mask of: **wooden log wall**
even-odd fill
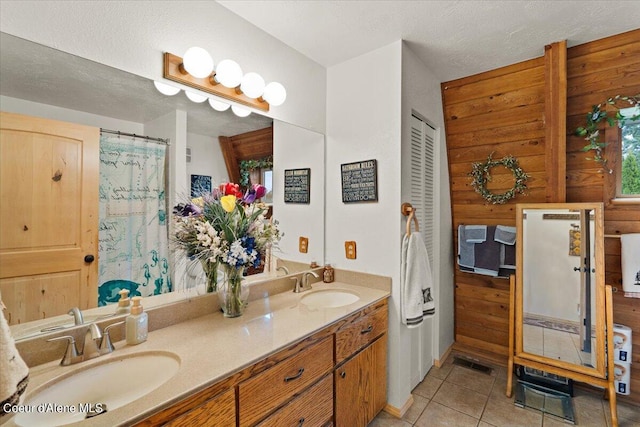
[[[640,92],[640,30],[630,32],[567,49],[567,100],[566,141],[546,141],[552,133],[545,127],[545,110],[548,106],[548,83],[544,77],[549,74],[545,56],[476,75],[441,83],[450,178],[454,243],[457,249],[457,227],[461,224],[515,225],[515,203],[539,203],[565,198],[561,191],[547,191],[555,174],[548,171],[549,159],[545,154],[561,146],[566,152],[566,202],[605,202],[605,234],[640,232],[640,204],[615,205],[604,200],[606,178],[593,161],[587,161],[581,149],[585,144],[585,140],[571,135],[593,105],[617,94],[634,95]],[[455,270],[455,348],[505,362],[508,352],[509,281]],[[520,195],[503,205],[490,205],[472,188],[469,173],[474,162],[484,162],[492,152],[495,160],[511,154],[517,158],[521,167],[530,175],[527,194]],[[614,298],[614,321],[631,326],[635,337],[640,337],[640,299],[625,298],[618,294]],[[606,283],[621,286],[620,239],[608,237],[605,242]],[[488,186],[491,191],[500,194],[513,186],[513,177],[510,171],[499,167],[492,170],[492,180]],[[635,338],[634,363],[632,371],[631,400],[640,402],[640,338]]]

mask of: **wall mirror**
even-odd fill
[[[171,97],[160,94],[150,80],[136,75],[0,32],[0,110],[70,122],[68,109],[88,125],[163,138],[167,136],[144,133],[144,124],[177,110],[187,112],[187,146],[192,148],[193,167],[211,168],[205,171],[186,168],[186,174],[211,175],[213,185],[226,180],[227,174],[218,141],[220,135],[231,136],[273,126],[274,141],[273,196],[273,216],[279,220],[283,236],[279,250],[274,255],[301,268],[313,261],[323,264],[324,255],[324,135],[254,113],[245,118],[238,118],[230,111],[222,112],[214,111],[207,102],[198,105],[188,100],[183,92]],[[305,206],[284,204],[282,190],[283,171],[288,168],[311,168],[314,181],[312,185],[312,204]],[[11,327],[15,337],[19,339],[50,332],[61,325],[66,327],[72,319],[66,313]],[[165,294],[148,297],[144,307],[168,304],[186,296]],[[107,306],[88,310],[85,317],[86,322],[113,311],[115,307]],[[303,254],[298,251],[298,236],[309,237],[309,251]],[[117,128],[119,124],[128,122],[138,132]],[[211,155],[209,150],[217,152],[210,164],[203,164],[202,159]],[[190,189],[184,188],[183,193],[188,196]],[[291,268],[290,274],[302,272]],[[1,209],[9,209],[8,204],[4,204]],[[184,280],[177,276],[174,281]],[[191,182],[188,175],[185,182]]]
[[[517,241],[516,300],[516,330],[522,332],[516,334],[516,354],[522,357],[593,375],[605,377],[605,339],[603,218],[601,204],[577,204],[519,204],[517,208],[518,236]]]

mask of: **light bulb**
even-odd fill
[[[159,92],[163,94],[168,96],[172,96],[178,93],[181,89],[177,87],[173,86],[167,84],[162,82],[154,81],[154,85]]]
[[[286,96],[286,91],[283,85],[277,82],[272,82],[267,84],[264,90],[263,99],[273,106],[278,106],[284,103]]]
[[[237,105],[232,105],[231,108],[234,114],[239,117],[246,117],[250,115],[251,113],[252,112],[248,109]]]
[[[183,59],[183,64],[184,68],[188,73],[197,78],[206,78],[213,72],[214,66],[213,60],[209,53],[205,49],[198,47],[190,47],[185,53]]]
[[[208,102],[213,109],[217,111],[225,111],[230,108],[230,104],[223,102],[217,100],[212,98],[209,98]]]
[[[198,93],[187,91],[185,91],[186,96],[193,102],[196,103],[201,103],[207,100],[208,98],[207,96],[198,94]]]
[[[263,78],[258,74],[254,72],[249,72],[243,76],[240,88],[245,95],[251,98],[256,98],[261,97],[263,93],[265,88],[265,83]]]
[[[216,68],[215,78],[219,83],[228,88],[234,88],[241,84],[243,74],[240,66],[233,60],[225,59],[220,62]]]

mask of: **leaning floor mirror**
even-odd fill
[[[611,289],[606,289],[604,281],[604,234],[603,205],[599,203],[571,203],[517,204],[516,274],[511,281],[509,372],[507,396],[511,395],[514,364],[525,371],[529,369],[547,377],[564,378],[596,385],[607,389],[611,408],[612,420],[616,420],[615,390],[606,352],[607,331],[612,331]]]

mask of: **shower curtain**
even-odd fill
[[[166,145],[148,140],[143,137],[135,137],[102,134],[100,139],[99,232],[99,276],[98,305],[102,306],[118,301],[120,289],[129,289],[129,296],[149,296],[169,292],[172,288],[169,271],[167,210],[165,196],[165,163]]]

